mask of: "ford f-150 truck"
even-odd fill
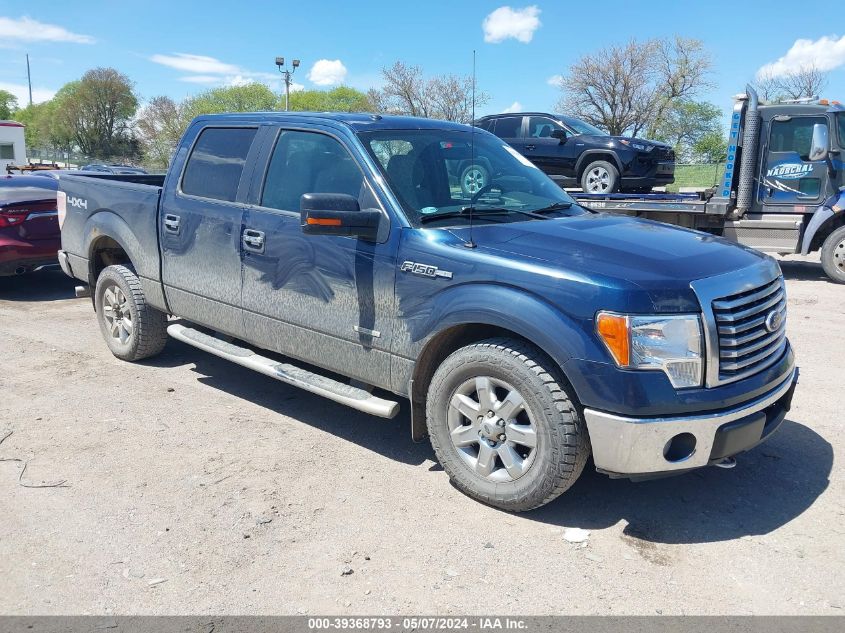
[[[472,127],[434,120],[362,114],[257,113],[200,116],[188,126],[166,176],[63,175],[60,179],[61,264],[66,273],[85,282],[78,294],[91,294],[100,329],[114,356],[132,362],[161,352],[168,335],[207,352],[362,411],[389,419],[397,414],[401,398],[410,400],[412,435],[417,441],[429,435],[438,459],[459,489],[482,502],[515,512],[539,507],[572,486],[592,454],[596,469],[612,476],[635,478],[666,475],[708,465],[732,466],[734,457],[770,436],[788,412],[798,374],[786,335],[786,297],[780,268],[771,257],[712,235],[645,220],[591,212],[578,205],[550,179],[501,139]],[[491,181],[468,197],[454,176],[454,165],[469,160],[491,166]]]

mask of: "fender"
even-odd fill
[[[582,153],[576,163],[575,169],[575,173],[580,174],[582,167],[590,162],[590,157],[596,155],[608,155],[612,157],[614,163],[620,174],[623,172],[622,164],[615,150],[611,149],[591,149],[593,150],[588,150]]]
[[[825,225],[838,213],[845,211],[845,191],[841,191],[827,200],[814,212],[806,228],[802,239],[801,252],[802,255],[807,255],[810,251],[814,237],[824,225]]]

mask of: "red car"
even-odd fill
[[[57,252],[61,247],[60,229],[58,224],[56,194],[58,182],[55,178],[29,175],[0,176],[0,277],[26,273],[43,266],[57,264]]]

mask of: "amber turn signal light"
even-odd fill
[[[336,226],[342,226],[342,221],[338,218],[318,218],[308,217],[306,221],[309,225]]]
[[[599,313],[596,320],[598,333],[613,356],[618,365],[623,366],[628,366],[630,362],[630,350],[628,324],[628,320],[626,316],[609,313]]]

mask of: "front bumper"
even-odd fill
[[[767,438],[780,425],[789,409],[799,370],[793,366],[783,381],[763,395],[730,409],[689,416],[639,418],[622,416],[587,408],[584,413],[597,470],[616,476],[634,477],[663,474],[705,466],[749,449]]]

